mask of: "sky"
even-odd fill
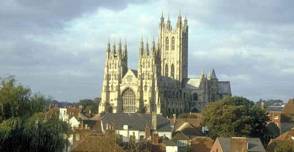
[[[189,26],[189,77],[197,77],[203,70],[206,74],[214,68],[220,80],[230,80],[232,93],[237,96],[243,96],[252,100],[267,99],[281,99],[285,101],[294,97],[293,91],[294,87],[294,0],[288,0],[184,0],[95,0],[49,0],[45,1],[37,0],[7,0],[1,1],[0,14],[0,77],[4,78],[11,75],[21,84],[31,88],[34,93],[40,93],[61,101],[76,102],[81,99],[100,97],[103,74],[106,45],[109,39],[112,43],[122,40],[126,40],[128,45],[129,67],[137,70],[139,42],[142,36],[145,41],[158,37],[158,28],[161,13],[166,19],[169,15],[173,26],[179,13],[187,17]]]

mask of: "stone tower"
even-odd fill
[[[138,69],[139,88],[140,100],[142,110],[140,111],[148,112],[148,113],[154,110],[155,110],[155,101],[157,96],[155,90],[157,90],[157,82],[158,72],[157,74],[158,62],[157,58],[158,56],[158,50],[155,45],[155,41],[153,40],[151,48],[149,45],[148,40],[145,45],[142,38],[140,44],[140,51]]]
[[[177,80],[180,82],[188,76],[188,26],[187,19],[182,19],[181,15],[179,15],[177,21],[176,26],[173,28],[171,24],[169,17],[166,22],[163,16],[161,16],[161,19],[159,27],[160,27],[159,39],[161,54],[161,75],[167,77]]]
[[[117,49],[116,44],[113,44],[112,48],[111,50],[111,45],[109,41],[107,46],[106,53],[106,57],[104,71],[104,75],[102,91],[101,96],[101,105],[99,105],[99,112],[107,111],[110,112],[118,112],[121,110],[116,107],[119,107],[120,102],[120,84],[123,76],[127,71],[127,46],[126,42],[123,50],[122,45],[121,41],[120,41]]]

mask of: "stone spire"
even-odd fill
[[[188,26],[188,21],[186,15],[184,21],[184,26]]]
[[[153,36],[152,45],[152,53],[155,53],[156,47],[155,49],[156,45],[155,47],[155,41]]]
[[[167,26],[170,31],[171,27],[171,22],[169,17],[168,15]]]
[[[124,56],[127,56],[127,42],[125,38],[124,51]]]
[[[121,40],[120,38],[119,43],[118,54],[121,55],[122,53],[122,45]]]
[[[146,46],[146,55],[149,55],[149,44],[147,39]]]
[[[181,12],[180,10],[179,15],[177,21],[177,28],[181,28],[182,26],[182,19]]]
[[[113,54],[116,54],[116,45],[114,41],[113,48],[112,52],[113,50]]]
[[[140,55],[143,55],[144,53],[144,44],[143,37],[141,38],[140,47]]]
[[[163,24],[164,24],[164,20],[163,11],[160,19],[160,23]]]
[[[210,80],[217,79],[214,68],[211,72],[210,71],[209,78]]]
[[[106,52],[107,50],[107,53],[110,53],[111,49],[110,46],[111,48],[110,40],[108,40]]]
[[[200,80],[204,79],[205,77],[204,71],[202,69],[200,76]]]

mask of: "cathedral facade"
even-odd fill
[[[104,77],[101,96],[101,101],[99,104],[99,113],[106,112],[121,113],[119,112],[128,113],[141,112],[146,113],[155,112],[159,114],[168,115],[194,111],[199,111],[210,102],[216,101],[226,95],[231,96],[230,81],[219,81],[213,69],[208,75],[202,74],[197,78],[188,78],[188,21],[179,15],[175,27],[172,27],[170,20],[165,21],[163,16],[160,18],[158,42],[154,41],[150,44],[141,40],[140,44],[139,53],[138,70],[128,68],[128,63],[127,45],[121,43],[112,45],[108,42],[106,53],[106,57],[104,71]]]

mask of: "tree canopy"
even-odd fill
[[[65,147],[67,143],[67,139],[64,138],[65,134],[68,130],[68,125],[65,123],[57,119],[49,118],[47,116],[47,110],[50,99],[43,96],[39,94],[32,95],[31,90],[21,85],[16,84],[16,80],[10,77],[2,80],[0,88],[0,151],[62,151]]]
[[[259,107],[254,104],[254,102],[242,97],[225,97],[218,101],[210,103],[202,112],[204,119],[204,125],[208,127],[209,131],[209,136],[215,138],[219,136],[230,137],[236,136],[255,137],[263,137],[263,136],[268,118],[266,112]]]
[[[77,104],[80,106],[82,106],[81,112],[86,115],[90,116],[94,116],[93,115],[98,113],[98,104],[100,100],[100,98],[96,98],[94,99],[84,99],[80,100]]]

